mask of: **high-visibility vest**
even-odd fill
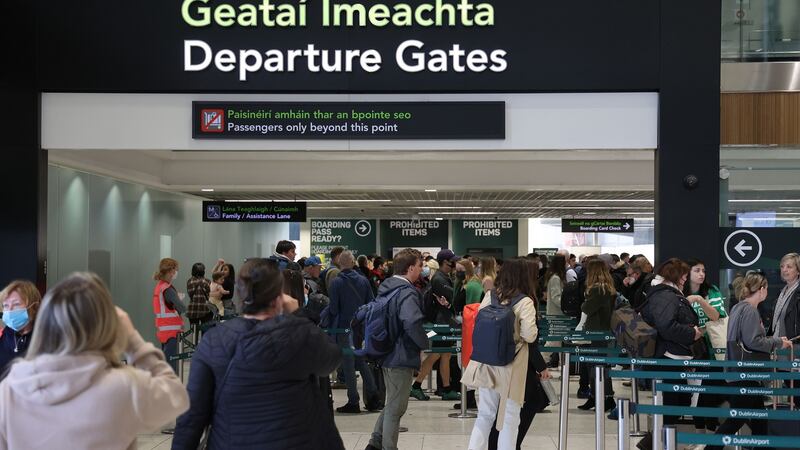
[[[155,316],[155,323],[157,331],[157,338],[161,343],[165,343],[171,338],[175,338],[183,329],[183,320],[175,309],[169,308],[164,301],[164,292],[172,285],[162,280],[158,282],[155,288],[153,296],[153,308]]]

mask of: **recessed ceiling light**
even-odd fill
[[[432,192],[437,192],[437,190],[435,189],[425,189],[425,192],[434,193]]]
[[[214,192],[214,189],[212,188],[204,188],[200,190],[203,192]]]
[[[595,215],[598,213],[594,212],[585,212],[582,214],[587,215]]]
[[[654,199],[549,199],[548,202],[654,202]]]
[[[800,202],[800,199],[730,199],[729,202],[784,202]]]
[[[440,221],[445,220],[441,217],[436,217],[435,220]]]

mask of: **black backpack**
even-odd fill
[[[563,313],[568,316],[575,317],[579,317],[581,314],[581,307],[584,301],[584,293],[579,281],[569,281],[563,288],[561,299],[561,308]]]
[[[438,310],[438,302],[433,292],[432,283],[429,283],[423,294],[422,299],[422,312],[424,316],[425,322],[434,322],[436,318]]]

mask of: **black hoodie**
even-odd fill
[[[692,345],[695,340],[695,331],[694,327],[699,325],[699,320],[697,315],[687,299],[676,288],[660,283],[649,290],[646,301],[642,309],[642,315],[645,321],[656,329],[658,333],[655,357],[663,357],[666,352],[676,356],[693,356]]]

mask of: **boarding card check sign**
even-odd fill
[[[391,139],[505,139],[505,102],[328,102],[306,103],[272,102],[192,102],[193,117],[192,138],[197,139],[304,139],[311,140],[360,139],[364,140]]]
[[[306,222],[307,206],[305,202],[231,202],[203,201],[203,222]]]
[[[562,232],[570,232],[574,233],[587,232],[620,233],[634,233],[634,219],[630,218],[608,219],[572,219],[564,218],[562,221]]]

